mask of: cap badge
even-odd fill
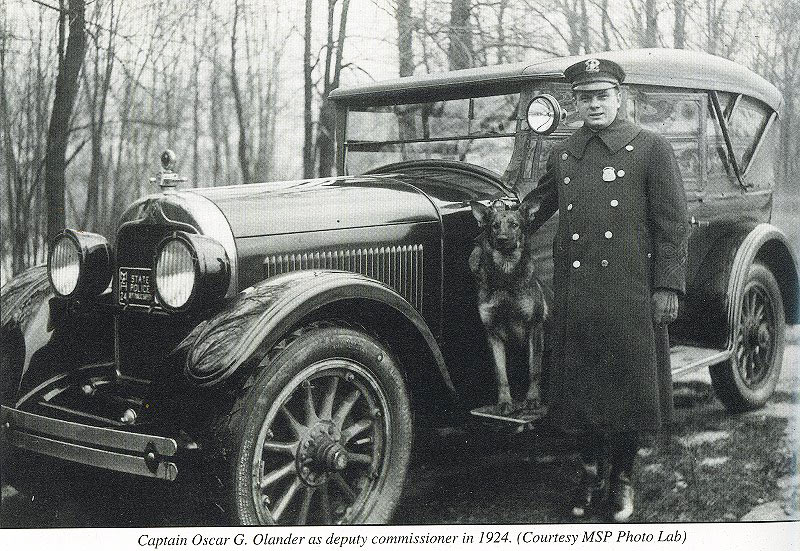
[[[614,167],[603,167],[602,177],[603,181],[608,182],[614,181],[617,176]]]
[[[594,73],[599,72],[600,68],[600,64],[599,60],[595,59],[590,59],[585,62],[585,71],[588,73]]]

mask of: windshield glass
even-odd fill
[[[426,159],[441,159],[462,161],[480,166],[501,175],[506,169],[512,155],[519,93],[505,95],[449,100],[425,103],[368,107],[352,107],[348,110],[346,136],[346,173],[359,174],[384,165],[402,161]]]

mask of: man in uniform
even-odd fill
[[[685,194],[672,147],[664,138],[617,116],[621,105],[619,85],[625,77],[621,66],[606,59],[588,59],[568,67],[564,75],[571,83],[583,127],[554,147],[538,185],[522,202],[539,206],[532,224],[536,229],[557,211],[561,214],[554,244],[555,337],[549,389],[550,416],[561,429],[580,437],[583,475],[572,504],[572,515],[581,518],[592,504],[607,494],[614,521],[626,521],[633,513],[634,497],[630,478],[642,435],[658,431],[671,414],[672,394],[667,325],[677,317],[679,295],[684,293],[688,230]]]

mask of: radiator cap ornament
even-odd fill
[[[177,187],[178,183],[186,182],[187,178],[181,176],[174,171],[176,162],[176,154],[171,149],[165,149],[160,156],[160,161],[162,167],[158,178],[149,178],[152,183],[159,181],[160,188],[164,191],[173,190]]]

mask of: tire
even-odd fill
[[[284,524],[375,524],[388,522],[399,500],[411,455],[412,423],[410,403],[403,377],[393,358],[379,342],[359,331],[339,326],[304,330],[285,341],[265,359],[224,423],[223,437],[228,475],[223,480],[223,491],[233,523],[247,525]]]
[[[782,364],[785,335],[785,318],[782,297],[776,279],[769,269],[760,263],[752,263],[742,295],[742,312],[739,325],[735,330],[734,350],[731,359],[710,367],[711,378],[716,395],[730,412],[741,412],[759,408],[764,405],[773,393],[778,381]]]

